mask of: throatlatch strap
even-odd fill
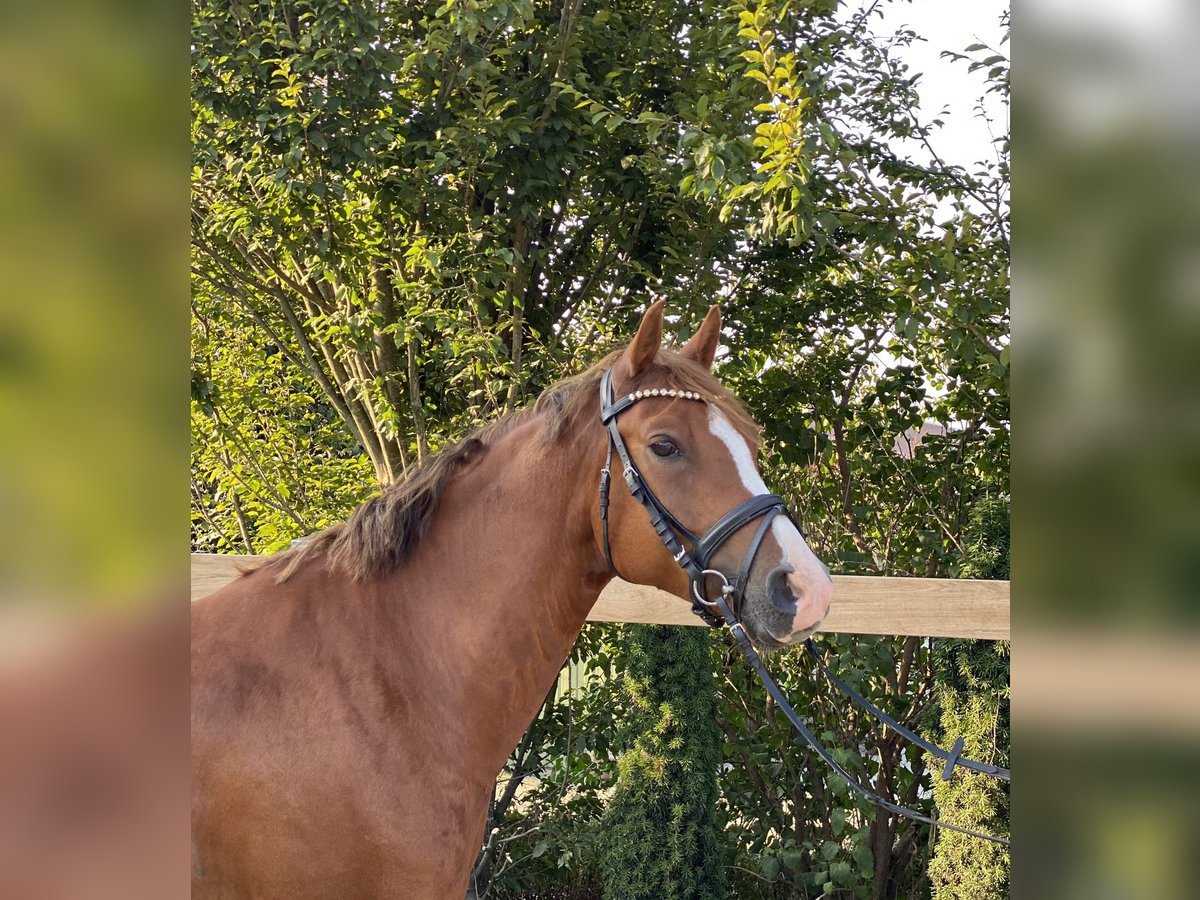
[[[599,488],[600,504],[600,514],[603,549],[606,561],[612,573],[626,581],[616,566],[612,557],[610,545],[608,512],[609,508],[609,497],[611,486],[611,469],[612,445],[610,441],[607,451],[605,465],[601,471]]]

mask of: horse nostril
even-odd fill
[[[785,564],[776,567],[767,574],[766,581],[766,591],[768,599],[772,607],[779,612],[789,615],[795,615],[797,608],[796,599],[788,582],[788,575],[795,571],[792,566]]]

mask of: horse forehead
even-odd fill
[[[647,428],[672,427],[684,429],[690,434],[697,433],[703,435],[707,433],[707,422],[705,410],[708,404],[690,399],[678,398],[660,398],[669,401],[661,404],[650,404],[646,403],[634,404],[629,413],[636,414],[639,420],[639,426]]]

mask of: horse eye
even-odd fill
[[[667,439],[662,439],[651,444],[650,449],[656,456],[663,457],[668,457],[678,454],[679,450],[674,441]]]

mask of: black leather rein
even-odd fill
[[[1007,846],[1010,840],[936,820],[886,799],[863,785],[831,755],[793,708],[769,673],[737,615],[757,551],[775,517],[782,514],[791,519],[785,499],[773,493],[753,496],[722,516],[708,531],[698,538],[665,508],[642,477],[617,426],[618,415],[642,399],[668,398],[707,402],[704,396],[696,392],[667,388],[639,390],[615,400],[610,369],[600,380],[600,419],[608,433],[608,449],[599,484],[599,507],[604,555],[613,573],[621,576],[611,556],[608,515],[613,451],[621,463],[623,476],[632,497],[646,509],[658,538],[689,577],[693,612],[711,627],[727,624],[738,646],[772,698],[813,751],[854,790],[876,806],[905,817]],[[955,766],[1009,780],[1008,770],[962,757],[963,739],[959,738],[949,752],[920,738],[861,696],[827,667],[810,638],[805,645],[824,674],[851,699],[888,726],[928,752],[946,761],[941,779],[948,780]],[[756,519],[760,520],[738,573],[731,583],[722,572],[708,567],[713,555],[735,532]],[[709,600],[706,582],[711,576],[722,581],[719,596]]]

